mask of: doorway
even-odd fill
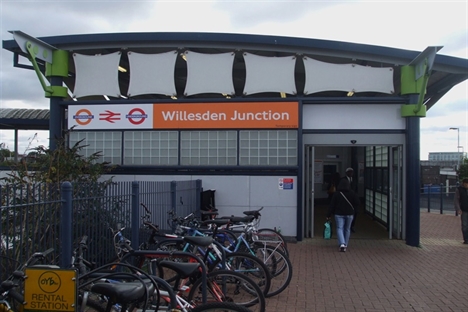
[[[384,147],[380,146],[380,149],[388,151],[388,171],[389,199],[387,208],[381,208],[388,211],[388,215],[380,213],[384,220],[373,214],[375,210],[372,206],[376,201],[367,198],[366,186],[371,188],[369,178],[373,176],[365,173],[367,152],[372,146],[328,146],[304,145],[304,170],[303,225],[303,238],[310,238],[321,235],[322,225],[328,206],[329,200],[327,191],[331,175],[337,171],[342,177],[344,169],[354,163],[356,167],[355,172],[355,177],[358,181],[358,193],[361,199],[361,210],[357,221],[358,229],[354,236],[364,238],[376,235],[381,238],[394,238],[401,239],[403,235],[403,227],[404,221],[402,191],[403,158],[402,146]]]

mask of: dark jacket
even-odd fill
[[[337,190],[334,194],[331,200],[327,215],[328,219],[332,215],[354,215],[355,211],[359,208],[360,204],[358,196],[355,192],[350,189],[350,185],[348,179],[341,179],[338,185]]]
[[[462,185],[457,188],[455,194],[455,207],[457,210],[459,209],[464,212],[468,212],[468,189],[467,189]]]

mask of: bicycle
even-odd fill
[[[265,293],[265,297],[272,297],[284,291],[289,285],[292,278],[293,271],[292,264],[287,256],[282,252],[281,245],[279,241],[274,244],[269,240],[264,241],[259,239],[252,225],[249,223],[244,225],[245,229],[242,233],[233,240],[229,231],[223,230],[218,234],[218,226],[228,225],[231,220],[221,219],[208,220],[201,222],[192,220],[194,217],[190,215],[184,218],[177,218],[174,213],[170,211],[171,221],[175,224],[179,234],[198,235],[204,235],[205,233],[184,224],[188,223],[195,226],[207,225],[211,232],[212,237],[224,242],[223,248],[228,254],[228,263],[232,263],[235,256],[247,258],[249,254],[261,260],[266,266],[271,277],[271,280],[268,287],[269,291]],[[191,250],[188,244],[180,241],[171,240],[161,241],[156,247],[168,250]],[[217,246],[213,246],[212,251],[208,251],[209,266],[213,263],[217,266],[221,260],[215,260],[221,258]],[[253,260],[244,261],[233,262],[247,264]],[[205,256],[205,252],[202,249],[198,248],[198,252]],[[248,218],[251,222],[255,216],[252,216]],[[260,286],[263,281],[258,281]],[[246,265],[248,273],[248,265]],[[214,251],[215,255],[211,252]]]
[[[196,302],[187,298],[189,286],[197,282],[197,285],[203,285],[203,275],[205,275],[205,279],[213,277],[205,274],[203,262],[190,253],[184,252],[169,252],[154,250],[132,250],[130,246],[130,241],[121,234],[123,228],[114,232],[115,250],[122,253],[119,263],[135,263],[139,269],[155,278],[156,282],[164,275],[158,274],[164,267],[176,272],[176,275],[179,276],[190,273],[190,276],[183,276],[187,279],[181,285],[175,278],[171,281],[172,285],[166,282],[160,285],[160,301],[157,305],[162,306],[166,303],[176,302],[176,306],[183,311],[189,311],[199,307],[203,303],[198,295]],[[236,280],[247,289],[255,289],[250,292],[251,300],[242,304],[254,307],[260,306],[252,311],[264,311],[264,298],[259,288],[255,288],[255,282],[246,278],[242,280],[236,276]],[[206,285],[209,294],[217,294],[214,298],[217,304],[213,302],[208,306],[213,309],[220,308],[233,309],[233,303],[226,305],[222,304],[226,300],[230,300],[234,297],[238,298],[242,291],[237,291],[238,296],[230,295],[228,299],[225,293],[221,294],[216,292],[214,282],[210,282]],[[167,260],[175,257],[179,258],[184,257],[191,259],[196,263],[188,263],[188,269],[187,267],[179,268],[177,262]],[[152,224],[146,223],[152,228],[154,233],[158,231],[158,227]],[[175,292],[175,298],[171,298],[167,295],[170,291]],[[113,263],[108,266],[115,268],[119,264]],[[148,238],[151,243],[153,240],[154,236]],[[212,243],[209,237],[207,243]],[[240,308],[234,307],[241,311],[242,305]],[[131,256],[135,261],[130,261]],[[147,246],[145,243],[140,246]],[[201,238],[205,240],[208,238]],[[180,263],[183,265],[187,263]]]
[[[26,278],[24,270],[28,267],[32,267],[38,263],[42,263],[47,259],[45,258],[55,250],[51,248],[43,252],[35,252],[27,261],[22,264],[5,280],[0,283],[0,311],[5,312],[11,312],[18,311],[22,310],[25,303],[23,291],[24,282]],[[56,266],[49,266],[52,268],[59,268]]]
[[[163,267],[172,271],[176,274],[170,287],[175,292],[176,296],[177,307],[183,311],[190,311],[190,309],[197,307],[206,303],[218,303],[228,302],[243,306],[254,312],[261,312],[265,311],[265,298],[262,291],[256,283],[245,275],[236,272],[225,270],[219,270],[206,274],[206,269],[201,259],[190,253],[177,251],[169,252],[154,250],[137,250],[127,254],[122,258],[122,262],[129,261],[131,256],[137,259],[145,259],[161,268]],[[171,260],[166,260],[173,258],[180,259],[185,257],[196,261],[194,262],[178,262]],[[166,300],[172,302],[165,297],[162,291],[160,305]],[[207,299],[203,301],[203,287],[206,287],[206,293]],[[205,237],[193,238],[188,239],[206,239]],[[155,258],[160,261],[154,262]]]
[[[219,245],[213,241],[210,241],[206,244],[200,245],[201,242],[193,241],[187,241],[186,237],[192,237],[197,236],[201,237],[206,236],[206,233],[200,232],[196,229],[179,225],[177,225],[179,234],[183,231],[188,231],[188,236],[184,237],[175,235],[165,236],[166,239],[156,243],[155,250],[172,251],[177,250],[187,252],[194,252],[200,255],[207,266],[209,272],[216,269],[225,268],[247,275],[259,285],[265,296],[268,296],[271,282],[270,274],[265,264],[256,257],[254,253],[250,254],[234,252]],[[193,226],[198,222],[190,215],[184,218],[180,218],[176,217],[173,211],[168,211],[172,221],[177,220],[182,223],[188,222]],[[157,235],[157,226],[152,225],[149,221],[145,223],[148,228],[152,229],[152,233],[149,241],[156,242],[152,239]],[[169,278],[162,268],[158,267],[158,275],[163,276],[167,281],[172,282],[174,278]],[[202,223],[209,224],[219,223],[219,220],[208,220]],[[212,237],[216,237],[216,226],[211,233]],[[148,265],[154,265],[157,267],[156,263]],[[225,257],[223,253],[227,254]]]

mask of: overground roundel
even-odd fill
[[[78,124],[83,126],[87,125],[91,122],[94,117],[91,112],[87,109],[79,109],[73,117]]]
[[[131,110],[127,116],[126,114],[126,118],[128,118],[129,122],[135,125],[138,125],[144,122],[147,117],[148,119],[148,116],[143,109],[139,108],[135,108]]]

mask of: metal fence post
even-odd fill
[[[137,250],[139,246],[139,224],[140,220],[139,215],[139,185],[138,181],[133,181],[132,184],[132,200],[131,204],[132,208],[131,217],[131,225],[132,229],[131,230],[131,247],[135,250]]]
[[[455,206],[454,204],[455,216],[458,216],[458,211],[459,210],[455,209]],[[456,189],[457,187],[457,190],[460,185],[458,180],[456,183]],[[458,200],[455,198],[455,194],[454,196],[454,201]],[[455,190],[454,194],[456,192]]]
[[[440,214],[443,214],[443,186],[444,186],[442,182],[440,185]]]
[[[427,188],[428,190],[428,212],[430,212],[430,208],[431,196],[431,188],[432,184],[429,184]]]
[[[61,268],[68,268],[71,266],[72,250],[72,198],[72,185],[69,181],[64,181],[61,186],[62,199],[61,212],[61,224],[60,235],[61,241],[60,264]]]
[[[171,195],[171,209],[177,214],[176,207],[177,209],[177,182],[175,181],[171,181],[170,189]],[[171,224],[172,228],[172,233],[174,233],[176,229],[174,223]]]
[[[196,193],[195,197],[196,201],[196,211],[197,215],[201,220],[201,200],[202,184],[202,180],[198,179],[196,181]]]

